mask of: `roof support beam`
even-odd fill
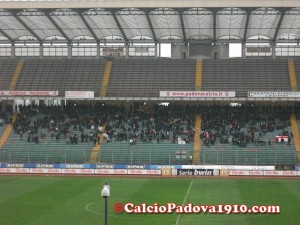
[[[70,44],[71,40],[62,29],[57,23],[51,16],[51,14],[50,16],[51,11],[47,11],[49,10],[45,11],[44,12],[47,17],[60,32],[66,40],[67,40]]]
[[[248,12],[247,10],[247,15],[246,20],[244,34],[243,39],[243,43],[245,43],[246,42],[248,29],[249,21],[251,13],[250,9]]]
[[[81,19],[85,25],[89,30],[93,36],[93,37],[97,42],[101,41],[99,39],[92,28],[87,21],[83,15],[84,10],[83,12],[83,10],[78,10],[77,12]]]
[[[217,41],[216,34],[216,22],[217,12],[218,10],[217,9],[213,9],[212,11],[213,15],[213,42],[215,45]]]
[[[111,11],[111,12],[114,19],[120,31],[121,32],[124,39],[127,44],[129,41],[124,31],[124,30],[121,25],[116,15],[116,11],[114,10]]]
[[[187,42],[185,29],[183,17],[182,12],[183,14],[183,10],[180,10],[179,13],[181,25],[183,37],[183,42],[186,43]]]
[[[20,16],[18,16],[18,13],[20,13],[16,10],[9,10],[12,15],[28,30],[41,44],[43,42],[42,38],[30,27],[29,27],[27,23],[22,20]]]
[[[149,26],[152,33],[153,39],[156,44],[158,41],[153,27],[152,22],[149,15],[149,11],[145,11],[145,13]]]
[[[276,41],[277,36],[280,28],[281,26],[282,21],[285,14],[285,9],[282,9],[280,10],[281,14],[277,25],[272,41],[272,43],[275,43]]]
[[[12,44],[16,41],[12,39],[4,30],[0,29],[0,33],[5,37],[6,37]]]

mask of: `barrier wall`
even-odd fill
[[[204,166],[198,165],[136,165],[114,164],[43,164],[21,163],[0,163],[0,174],[59,174],[94,175],[139,175],[172,176],[178,176],[182,177],[191,176],[199,177],[204,176],[210,177],[223,176],[277,176],[300,177],[300,169],[297,165],[295,171],[276,171],[274,166],[253,166],[215,165]]]

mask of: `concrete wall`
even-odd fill
[[[197,59],[228,59],[229,57],[229,44],[220,44],[216,45],[206,44],[190,44],[189,47],[189,54],[188,58]]]
[[[184,44],[180,44],[174,43],[171,46],[171,58],[174,59],[184,59],[188,58],[189,52],[189,46]]]

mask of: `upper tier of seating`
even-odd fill
[[[195,91],[196,60],[162,59],[114,59],[112,65],[111,72],[109,77],[106,96],[111,97],[159,97],[159,91]],[[202,91],[236,91],[236,96],[241,97],[246,97],[248,91],[289,91],[291,90],[287,59],[225,59],[221,60],[203,60],[202,79]],[[15,90],[58,90],[60,96],[64,96],[65,91],[79,91],[83,90],[88,91],[94,91],[97,97],[101,89],[106,63],[106,59],[25,59],[23,67],[15,88]],[[18,61],[13,59],[0,59],[0,90],[8,90]],[[296,76],[298,73],[298,86],[300,86],[300,60],[295,60],[295,64]]]
[[[64,96],[66,91],[95,91],[95,96],[99,96],[101,85],[105,67],[105,60],[93,59],[27,59],[25,62],[20,76],[16,86],[16,90],[46,90],[59,91],[59,96]]]
[[[195,73],[196,65],[195,67],[196,60],[182,60],[160,59],[131,59],[129,60],[114,60],[107,92],[107,96],[145,97],[159,97],[159,91],[170,91],[174,90],[193,91],[195,87]]]
[[[7,59],[1,59],[0,64],[0,90],[9,90],[9,88],[12,76],[16,68],[18,61],[19,60]]]
[[[241,97],[247,96],[247,91],[290,91],[290,84],[287,60],[277,59],[233,59],[229,60],[203,60],[203,74],[202,91],[236,91],[236,96]]]
[[[300,59],[295,59],[294,62],[295,66],[295,70],[297,82],[298,89],[299,91],[300,83]]]

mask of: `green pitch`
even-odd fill
[[[198,178],[194,179],[186,178],[153,178],[149,179],[143,178],[114,178],[92,177],[62,177],[0,176],[0,225],[104,225],[104,201],[100,194],[103,184],[107,181],[111,188],[111,196],[108,201],[108,225],[195,225],[206,224],[213,225],[217,224],[228,225],[268,224],[272,225],[276,224],[293,225],[299,224],[300,218],[300,179],[267,179],[263,178],[249,179]],[[218,214],[175,214],[177,213],[159,215],[151,214],[146,215],[128,214],[124,213],[120,214],[115,213],[113,208],[115,202],[141,204],[145,201],[148,205],[156,203],[162,205],[168,202],[173,202],[179,205],[191,203],[201,205],[238,204],[245,204],[249,206],[258,205],[279,205],[281,213],[276,215],[262,214],[232,214],[228,215]]]

